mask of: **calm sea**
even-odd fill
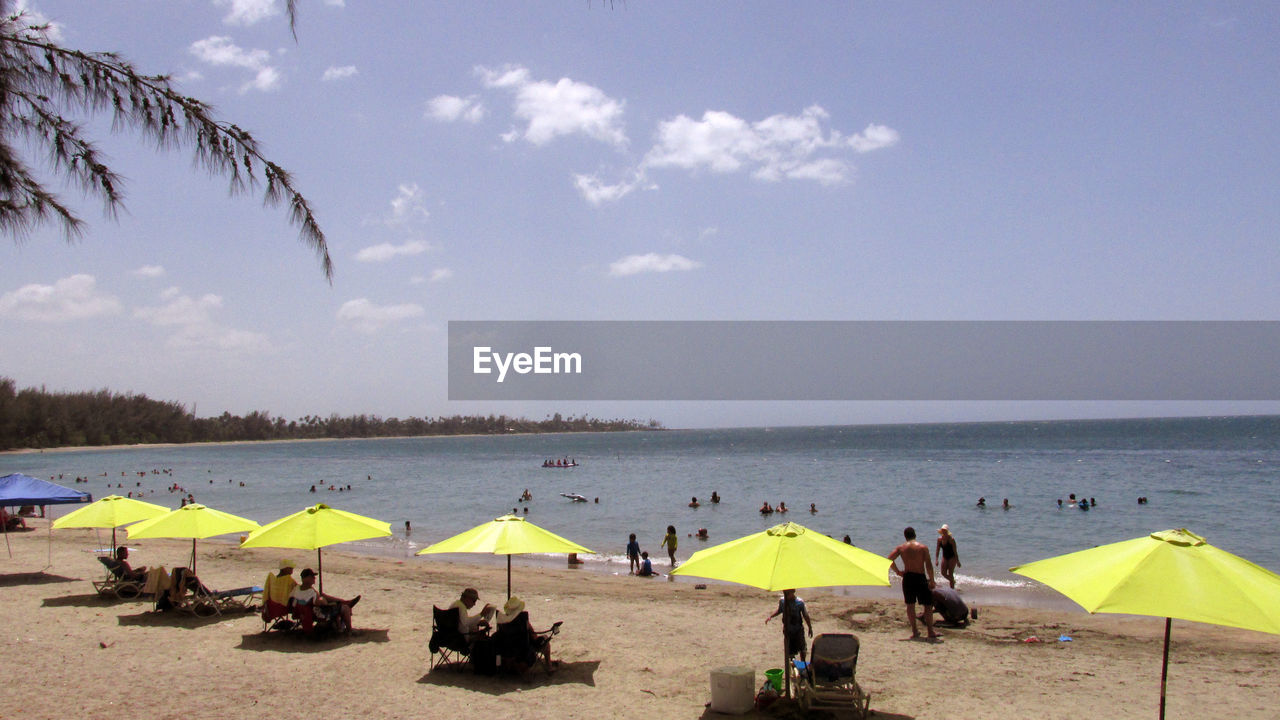
[[[1280,572],[1280,417],[1217,418],[769,428],[590,434],[385,439],[82,451],[0,456],[0,474],[22,472],[91,491],[95,497],[130,491],[174,508],[180,499],[166,488],[176,482],[206,505],[266,522],[317,502],[390,521],[397,537],[355,549],[404,555],[518,507],[535,523],[602,553],[589,561],[595,569],[627,572],[621,553],[632,531],[663,570],[667,562],[659,544],[669,523],[680,533],[679,558],[709,544],[686,536],[706,527],[712,545],[791,520],[878,553],[890,551],[910,524],[931,547],[941,523],[948,523],[961,549],[961,584],[971,588],[1017,587],[1026,583],[1006,570],[1013,565],[1169,528],[1186,527],[1220,547]],[[1097,500],[1089,512],[1056,506],[1071,493]],[[576,457],[575,469],[543,469],[544,458]],[[794,508],[786,516],[758,514],[763,501]],[[599,502],[573,503],[559,493],[579,493]],[[693,495],[705,504],[696,510],[686,507]],[[713,490],[723,498],[717,506],[706,503]],[[974,506],[980,495],[986,497],[987,509]],[[533,501],[517,501],[527,487]],[[404,521],[412,522],[412,534],[405,538]]]

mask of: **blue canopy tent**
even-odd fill
[[[26,505],[41,505],[83,503],[92,502],[92,494],[74,490],[43,480],[19,473],[14,473],[0,477],[0,507],[20,507]],[[8,548],[7,526],[5,530],[6,546]]]

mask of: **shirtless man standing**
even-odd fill
[[[913,527],[906,527],[903,534],[906,541],[895,548],[887,557],[893,562],[892,569],[902,580],[902,588],[913,639],[919,638],[915,605],[918,601],[923,606],[925,623],[929,640],[936,640],[937,636],[933,628],[932,591],[935,585],[933,567],[928,548],[916,540],[916,533]],[[900,570],[896,560],[902,558],[904,568]]]

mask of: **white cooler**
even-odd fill
[[[747,667],[728,666],[712,670],[710,675],[711,695],[710,709],[716,712],[734,714],[744,714],[754,709],[755,686],[755,674],[753,668]]]

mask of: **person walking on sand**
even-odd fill
[[[888,556],[892,563],[891,568],[902,580],[903,595],[913,639],[919,638],[915,605],[918,601],[923,606],[925,622],[929,641],[938,639],[933,624],[933,607],[932,590],[935,586],[933,566],[926,546],[916,540],[916,533],[913,527],[907,526],[903,532],[905,542],[896,547]],[[903,569],[899,569],[897,560],[901,556],[903,563]]]
[[[948,524],[943,524],[938,531],[939,536],[937,541],[934,560],[938,567],[940,573],[949,583],[950,588],[955,589],[955,569],[961,566],[958,555],[955,537],[950,533]]]
[[[805,604],[803,600],[795,596],[795,589],[786,589],[779,601],[777,609],[764,620],[766,624],[774,617],[784,614],[784,633],[787,646],[787,654],[789,658],[799,653],[802,663],[806,661],[804,629],[807,624],[809,638],[813,637],[812,623]]]
[[[667,529],[667,533],[662,541],[661,545],[666,546],[672,568],[676,567],[676,560],[675,556],[677,547],[678,539],[674,526],[669,525]]]

